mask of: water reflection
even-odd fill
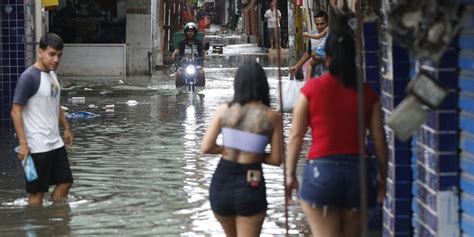
[[[243,54],[239,53],[233,54],[216,54],[209,58],[206,62],[206,66],[205,70],[213,69],[218,71],[221,68],[234,68],[234,70],[245,62],[258,60],[260,64],[265,65],[270,65],[265,67],[265,69],[276,69],[278,66],[278,58],[276,54],[269,54],[262,52],[261,53]],[[284,69],[286,69],[286,75],[288,72],[287,68],[288,62],[288,57],[286,57],[286,54],[282,54],[280,61],[280,66]],[[267,73],[271,73],[272,75],[277,72],[272,70],[267,70]]]
[[[58,205],[51,205],[43,207],[30,207],[1,209],[2,217],[2,235],[9,236],[26,236],[31,237],[42,236],[65,235],[70,235],[71,229],[69,228],[71,219],[71,209],[69,205],[65,204]]]
[[[218,105],[233,98],[232,79],[236,69],[231,65],[225,68],[206,68],[207,79],[206,88],[198,94],[181,93],[174,89],[174,78],[162,76],[147,78],[128,78],[123,86],[115,80],[93,80],[89,78],[74,78],[68,81],[70,86],[77,88],[64,91],[62,102],[72,111],[89,111],[101,115],[95,118],[70,121],[75,137],[75,144],[69,151],[75,182],[71,191],[72,196],[68,205],[47,205],[43,208],[35,209],[26,208],[24,184],[19,164],[12,151],[16,141],[9,132],[1,135],[0,150],[1,163],[0,196],[0,232],[16,236],[24,236],[31,232],[39,236],[64,235],[213,235],[223,235],[222,229],[212,214],[208,199],[208,190],[212,174],[219,160],[218,156],[203,155],[199,152],[200,142],[213,113]],[[264,165],[269,206],[268,214],[263,225],[262,236],[269,236],[284,233],[283,169]],[[309,233],[299,208],[290,208],[290,232],[296,234]],[[272,96],[276,95],[276,68],[266,68],[269,75]],[[67,98],[73,96],[86,96],[85,104],[72,104]],[[102,106],[115,104],[115,111],[104,111]],[[126,100],[136,100],[138,105],[131,107],[126,104]],[[289,117],[285,117],[285,133],[288,133]],[[272,106],[276,105],[276,98],[272,97]],[[89,108],[89,104],[95,104],[98,108]]]

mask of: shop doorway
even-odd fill
[[[59,8],[49,11],[49,32],[54,32],[61,36],[65,43],[125,43],[126,27],[126,0],[60,0]]]

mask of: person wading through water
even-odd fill
[[[280,152],[282,140],[281,116],[270,108],[269,87],[266,75],[262,67],[257,63],[246,63],[238,68],[234,82],[234,96],[233,100],[218,107],[203,138],[201,149],[203,153],[212,154],[218,154],[222,156],[213,176],[209,192],[211,208],[215,216],[222,226],[227,236],[259,236],[266,213],[267,206],[265,180],[262,171],[262,163],[277,166],[281,164],[282,160]],[[223,145],[216,145],[216,139],[221,132],[223,140]],[[270,143],[270,152],[266,153],[265,147]]]

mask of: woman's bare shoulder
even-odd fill
[[[229,106],[226,102],[225,104],[221,104],[216,107],[218,108],[216,108],[214,113],[217,113],[222,114],[225,110],[229,108]]]

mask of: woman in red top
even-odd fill
[[[307,128],[311,127],[312,143],[307,157],[308,161],[304,168],[302,185],[299,196],[302,208],[310,225],[313,236],[335,237],[360,235],[359,187],[358,134],[358,100],[356,87],[355,43],[352,35],[331,33],[326,41],[326,63],[330,72],[317,79],[309,80],[302,89],[293,111],[293,118],[288,147],[287,192],[286,196],[291,202],[291,194],[294,189],[298,189],[298,183],[295,172],[297,162]],[[366,83],[363,89],[365,100],[365,123],[375,144],[375,150],[378,161],[379,171],[377,197],[378,202],[382,203],[386,192],[387,162],[387,146],[383,124],[383,115],[378,96]]]

